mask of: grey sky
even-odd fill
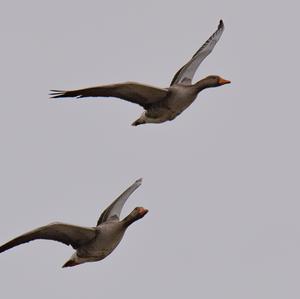
[[[119,296],[126,298],[180,298],[231,299],[300,298],[299,276],[300,266],[299,173],[300,165],[298,72],[300,47],[299,36],[299,4],[295,1],[29,1],[1,1],[0,17],[1,54],[0,59],[1,88],[0,129],[1,134],[0,167],[1,182],[0,243],[4,243],[19,234],[53,221],[61,221],[81,225],[95,225],[101,210],[137,178],[144,177],[143,184],[128,201],[123,212],[123,217],[136,206],[143,206],[151,211],[147,216],[130,227],[118,248],[105,260],[64,270],[59,268],[74,250],[56,242],[36,241],[16,248],[0,255],[1,297],[10,298],[115,298]],[[202,92],[193,105],[174,121],[159,125],[129,126],[141,113],[140,107],[120,100],[48,100],[48,89],[69,89],[130,80],[166,87],[175,73],[216,29],[220,18],[224,20],[225,32],[213,52],[203,63],[195,76],[195,80],[210,74],[219,74],[233,83]]]

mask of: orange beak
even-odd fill
[[[222,85],[231,83],[231,81],[224,79],[220,77],[218,82],[221,86]]]
[[[141,215],[142,216],[143,216],[148,213],[148,210],[144,208],[140,208],[139,212]]]

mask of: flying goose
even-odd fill
[[[224,25],[221,19],[217,29],[210,37],[184,66],[178,70],[171,82],[170,88],[161,88],[134,82],[127,82],[93,87],[82,89],[66,91],[56,90],[51,90],[50,95],[54,98],[74,97],[78,98],[91,97],[116,97],[142,106],[145,110],[139,118],[131,124],[135,126],[148,123],[160,123],[174,119],[186,109],[196,98],[199,92],[206,88],[220,86],[231,82],[215,75],[209,76],[192,85],[192,80],[197,69],[201,63],[212,51],[224,31]]]
[[[137,207],[126,217],[120,221],[119,219],[121,211],[127,199],[142,183],[142,178],[136,181],[115,200],[114,200],[110,206],[103,211],[97,223],[96,227],[83,227],[57,222],[46,225],[26,233],[8,242],[0,247],[0,253],[19,245],[25,243],[38,239],[44,239],[56,241],[72,246],[76,251],[66,263],[61,267],[72,267],[87,262],[92,262],[102,260],[107,256],[117,247],[129,225],[145,216],[148,210],[141,207]]]

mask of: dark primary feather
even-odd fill
[[[142,179],[140,179],[136,181],[128,188],[115,200],[113,202],[109,207],[104,210],[99,219],[97,223],[97,226],[107,221],[119,221],[120,214],[124,205],[126,201],[133,192],[141,185],[142,181]]]
[[[52,98],[77,97],[75,98],[92,97],[115,97],[134,103],[141,105],[145,108],[154,103],[162,100],[166,97],[167,93],[167,89],[164,89],[142,84],[134,82],[128,82],[122,83],[99,86],[76,90],[64,91],[56,90],[52,90],[50,94]]]
[[[0,247],[0,253],[5,251],[16,246],[38,239],[43,239],[57,241],[65,244],[70,245],[75,249],[79,247],[84,244],[88,243],[96,237],[96,230],[92,228],[88,228],[61,223],[54,223],[44,226],[43,226],[28,232],[10,241]]]
[[[209,38],[199,49],[187,63],[179,69],[173,78],[171,83],[170,85],[178,84],[179,83],[184,83],[186,80],[186,83],[190,84],[194,75],[194,74],[201,63],[212,51],[215,45],[218,41],[222,34],[224,30],[224,24],[222,20],[220,20],[217,30],[212,34]],[[186,73],[190,72],[190,74]]]
[[[196,57],[198,54],[199,53],[205,49],[206,47],[210,42],[220,31],[224,29],[224,25],[223,20],[220,20],[219,24],[217,29],[213,34],[200,48],[193,56],[192,58]]]

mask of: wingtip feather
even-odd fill
[[[224,23],[222,19],[221,18],[218,26],[218,29],[224,28]]]
[[[136,184],[141,185],[143,180],[143,178],[139,178],[139,179],[135,181]]]
[[[65,92],[61,90],[50,90],[49,97],[53,99],[54,98],[58,98],[64,95]]]

